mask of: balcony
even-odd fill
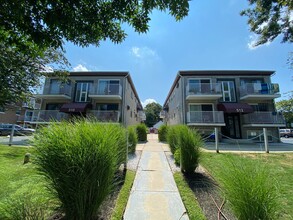
[[[280,97],[281,96],[279,92],[279,84],[259,83],[246,83],[240,87],[240,100],[250,101],[253,100],[269,100]]]
[[[24,122],[35,124],[46,124],[51,122],[60,121],[68,119],[69,115],[65,113],[63,113],[58,110],[33,110],[31,115],[25,115],[23,121],[24,119]],[[21,120],[22,120],[22,118],[18,119]]]
[[[202,126],[225,126],[224,117],[224,115],[222,111],[189,111],[191,112],[187,112],[187,125]]]
[[[98,86],[94,86],[90,88],[89,97],[93,99],[105,99],[110,100],[108,99],[115,100],[122,100],[122,86],[119,84],[106,84],[108,85]]]
[[[222,97],[221,83],[188,83],[186,90],[186,99],[189,100],[217,100]]]
[[[87,117],[92,118],[94,118],[101,122],[110,122],[119,123],[120,112],[118,111],[108,111],[96,110],[92,110],[87,113]]]
[[[271,112],[256,112],[252,113],[243,115],[243,126],[246,127],[285,127],[286,125],[283,115],[281,113]]]
[[[58,83],[57,85],[53,84],[45,85],[44,89],[43,90],[43,94],[34,95],[38,98],[49,99],[56,99],[69,100],[71,99],[72,89],[71,85],[67,84],[62,84]]]

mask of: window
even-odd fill
[[[71,90],[71,86],[70,88],[71,82],[69,81],[65,83],[66,82],[61,82],[60,80],[56,79],[51,79],[50,82],[50,89],[49,94],[68,94]]]
[[[46,110],[59,110],[63,104],[59,103],[49,103],[51,104],[46,104]]]
[[[235,86],[234,81],[230,80],[225,80],[223,81],[222,80],[218,81],[222,84],[222,94],[223,96],[220,101],[223,102],[236,102]]]
[[[268,111],[268,104],[266,103],[253,103],[255,104],[250,104],[254,111],[257,112],[264,112]]]
[[[189,122],[200,123],[204,123],[213,122],[213,105],[211,104],[190,104],[189,106],[189,110],[190,110],[188,118],[189,118]]]
[[[88,96],[92,82],[88,82],[82,81],[81,82],[77,82],[76,85],[75,102],[89,102],[90,100],[90,98]]]
[[[96,105],[96,109],[102,111],[118,111],[119,105],[117,104],[111,104],[99,103]]]
[[[120,94],[119,87],[120,89],[120,81],[118,80],[99,80],[98,87],[98,94],[101,95],[116,95]]]

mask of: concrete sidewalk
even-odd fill
[[[164,151],[166,144],[160,143],[158,142],[157,135],[153,134],[148,134],[148,141],[142,149],[142,153],[137,172],[124,215],[124,220],[134,220],[138,219],[143,220],[176,220],[180,219],[185,220],[189,219],[179,193],[166,157]]]

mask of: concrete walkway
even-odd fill
[[[124,220],[134,220],[138,219],[143,220],[187,220],[189,219],[179,193],[166,157],[164,151],[166,148],[166,144],[158,143],[157,135],[153,134],[148,134],[148,141],[142,148],[142,153],[137,172],[124,215]]]

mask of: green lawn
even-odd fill
[[[278,183],[280,194],[280,198],[282,205],[283,209],[281,212],[281,219],[293,219],[293,173],[293,153],[281,154],[275,154],[269,153],[271,154],[228,154],[235,158],[240,157],[244,157],[248,160],[257,160],[264,164],[269,169],[271,173],[271,177],[276,179]],[[224,154],[225,153],[218,154],[214,153],[210,153],[204,152],[201,163],[213,176],[215,179],[219,179],[219,171],[223,165],[224,159],[227,157],[228,153]]]
[[[31,153],[31,157],[33,161],[34,152],[33,148],[25,147],[20,147],[12,146],[12,147],[0,145],[0,212],[0,216],[1,220],[5,216],[10,219],[16,218],[15,215],[20,211],[21,204],[24,200],[27,205],[27,209],[35,209],[35,206],[39,207],[43,204],[46,211],[45,216],[48,216],[50,211],[56,204],[56,200],[52,199],[51,195],[47,191],[44,185],[45,181],[40,175],[38,175],[34,165],[31,163],[23,164],[24,156],[27,153]],[[10,217],[7,212],[9,209]],[[50,201],[50,207],[48,204]],[[12,213],[14,216],[11,216]]]

